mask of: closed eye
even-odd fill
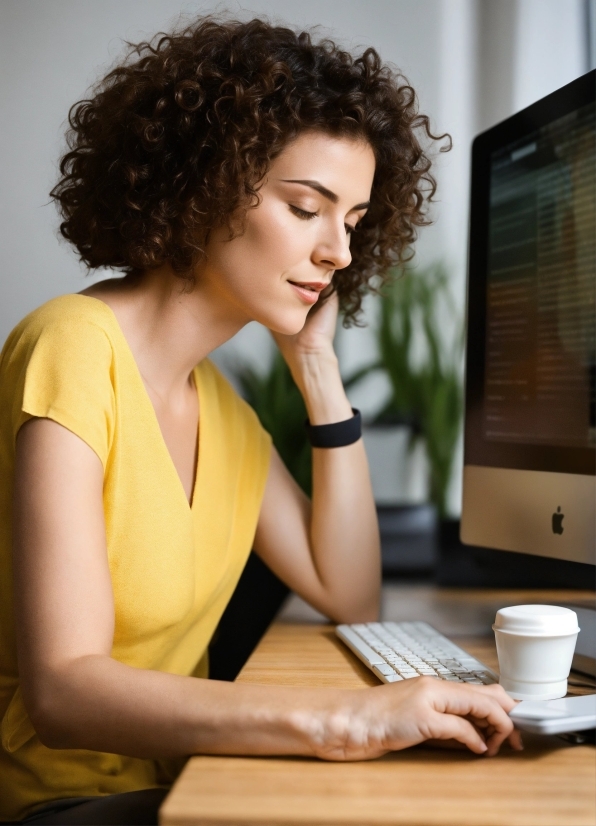
[[[289,208],[296,216],[302,220],[311,220],[320,214],[317,212],[311,212],[307,211],[295,206],[296,205],[288,204]],[[348,224],[344,224],[346,233],[349,235],[353,233],[357,230],[357,227]]]
[[[310,212],[302,209],[291,204],[288,205],[290,209],[296,216],[302,220],[311,220],[318,216],[319,212]]]

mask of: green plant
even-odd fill
[[[269,371],[261,373],[248,366],[244,365],[234,370],[244,397],[256,412],[263,426],[271,435],[273,442],[286,466],[302,489],[310,496],[312,475],[311,452],[304,425],[307,414],[303,399],[281,354],[276,349]]]
[[[396,273],[397,277],[382,291],[377,338],[380,360],[362,369],[347,381],[353,383],[372,371],[382,369],[389,378],[392,390],[390,400],[376,420],[408,423],[412,428],[410,446],[419,438],[423,439],[429,463],[429,495],[441,518],[446,515],[446,498],[462,416],[463,407],[461,377],[462,331],[445,268],[441,264],[422,269]],[[440,332],[449,316],[453,329],[452,343],[448,344]]]

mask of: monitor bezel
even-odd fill
[[[593,70],[527,108],[476,137],[472,147],[472,161],[468,279],[464,462],[468,465],[591,475],[596,475],[596,449],[487,440],[483,436],[483,408],[486,340],[486,297],[488,262],[488,234],[491,155],[503,147],[520,140],[544,126],[596,100],[596,70]]]

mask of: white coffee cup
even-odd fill
[[[576,613],[570,609],[548,605],[520,605],[500,609],[497,613],[493,629],[495,634],[500,673],[500,683],[512,698],[522,700],[549,700],[564,697],[567,692],[567,682],[579,629]]]

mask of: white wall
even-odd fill
[[[454,291],[462,308],[464,303],[470,144],[473,135],[587,70],[585,0],[324,0],[243,0],[219,5],[245,18],[259,14],[300,26],[320,25],[328,33],[354,49],[373,45],[385,59],[400,67],[418,91],[422,111],[429,113],[435,130],[450,132],[454,139],[454,151],[437,159],[436,171],[440,186],[434,213],[436,225],[422,231],[416,254],[422,264],[441,257],[451,268]],[[193,0],[2,0],[0,7],[0,101],[2,116],[0,135],[0,244],[2,268],[0,279],[0,343],[23,315],[54,295],[83,289],[86,277],[71,249],[57,238],[57,215],[47,195],[56,179],[56,163],[63,145],[62,134],[68,109],[121,53],[123,39],[135,41],[167,28],[182,14],[190,16],[215,9],[214,3]],[[251,325],[216,355],[222,364],[241,357],[263,364],[271,348],[266,332]],[[374,339],[369,328],[339,333],[338,348],[346,372],[374,357]],[[378,379],[365,384],[353,399],[365,412],[372,413],[381,405],[387,387]],[[456,483],[452,492],[452,510],[458,511],[459,491]],[[374,318],[374,302],[367,302],[367,315]]]
[[[520,110],[574,79],[588,70],[588,58],[587,5],[585,0],[522,0],[518,3],[515,36],[512,106],[513,111]]]

